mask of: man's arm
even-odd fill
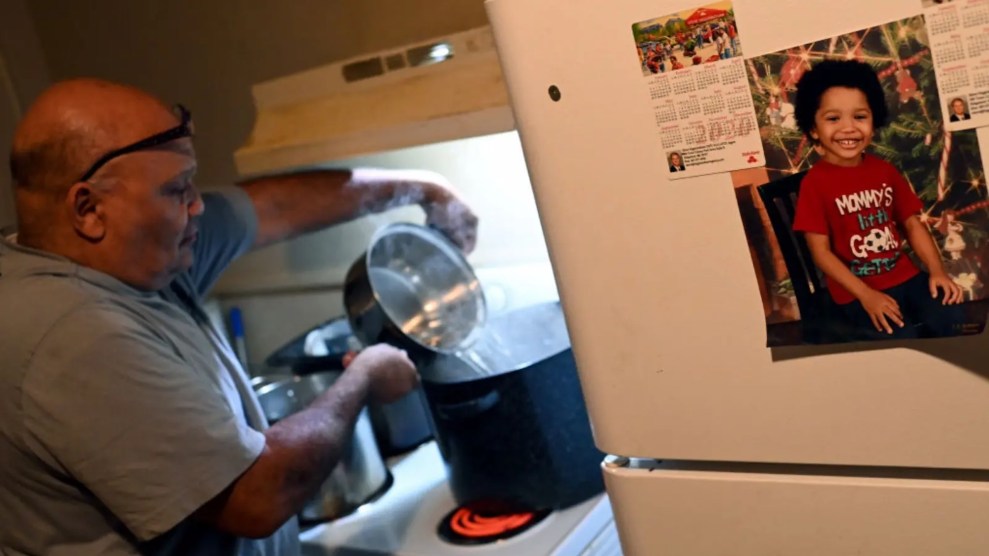
[[[466,252],[472,251],[476,243],[477,217],[452,190],[448,181],[438,173],[416,170],[389,170],[360,168],[352,170],[319,170],[253,179],[241,184],[250,196],[257,212],[259,224],[254,248],[261,247],[357,218],[364,215],[413,204],[421,205],[426,214],[426,224],[437,228]]]
[[[255,538],[270,536],[309,501],[337,464],[351,438],[357,417],[370,397],[386,403],[394,401],[415,387],[418,379],[412,364],[404,352],[385,344],[366,348],[355,358],[333,386],[307,408],[276,423],[265,432],[265,448],[255,462],[230,486],[198,510],[195,516],[223,531],[240,536]]]

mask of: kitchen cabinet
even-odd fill
[[[5,171],[0,174],[0,229],[10,226],[14,224],[14,213],[12,187],[9,172]],[[0,134],[4,135],[4,140],[0,142],[5,153],[9,151],[9,138],[12,132],[13,126],[7,120],[7,115],[3,114],[0,118]]]
[[[17,100],[14,92],[5,83],[9,84],[9,80],[2,80],[0,84],[0,150],[4,155],[5,161],[10,151],[10,147],[13,134],[18,119],[17,106]],[[0,229],[13,224],[14,220],[13,195],[9,170],[5,169],[0,174]],[[0,76],[7,75],[3,59],[0,55]]]
[[[0,152],[6,162],[14,129],[24,107],[49,84],[49,79],[45,59],[34,30],[34,26],[24,0],[11,0],[0,3]],[[15,224],[14,217],[12,186],[5,161],[0,176],[0,229]]]

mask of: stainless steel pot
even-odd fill
[[[348,514],[384,493],[391,484],[391,477],[376,444],[368,413],[364,409],[357,419],[354,432],[339,462],[313,499],[306,504],[299,514],[300,523],[309,524],[333,520]],[[257,391],[261,407],[271,424],[305,408],[323,392],[342,374],[338,372],[322,372],[287,379],[262,385]]]
[[[294,377],[292,374],[278,372],[280,373],[265,374],[256,376],[251,379],[250,383],[255,392],[257,392],[264,387],[269,385],[288,380]]]
[[[378,230],[372,238],[367,251],[351,266],[345,279],[344,298],[346,313],[355,334],[366,345],[384,342],[404,348],[417,360],[416,355],[427,356],[437,353],[456,353],[473,342],[479,335],[486,316],[485,300],[479,281],[459,250],[439,233],[423,226],[400,223],[386,226]]]

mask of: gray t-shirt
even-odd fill
[[[206,210],[200,222],[194,265],[163,292],[144,292],[66,259],[0,240],[0,554],[103,555],[234,555],[285,556],[299,553],[298,526],[294,518],[271,538],[256,540],[233,537],[189,518],[196,509],[227,487],[254,462],[264,448],[264,419],[242,369],[237,365],[225,340],[211,326],[198,301],[226,266],[252,244],[258,222],[249,198],[237,187],[204,196]]]

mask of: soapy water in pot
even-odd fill
[[[459,351],[455,354],[471,364],[478,377],[493,375],[522,368],[566,349],[571,346],[561,307],[556,303],[544,303],[504,313],[490,318],[477,340],[469,346]]]
[[[459,383],[486,378],[524,369],[570,348],[570,342],[562,310],[558,302],[544,302],[492,315],[478,329],[469,343],[456,348],[448,355],[427,362],[419,369],[425,380],[434,383]]]

